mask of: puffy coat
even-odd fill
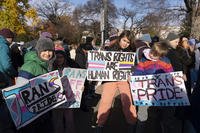
[[[17,72],[14,68],[12,64],[11,58],[11,54],[10,49],[7,43],[8,43],[5,39],[4,37],[0,36],[0,89],[2,89],[11,85],[12,85],[12,79],[17,76]]]
[[[188,65],[190,65],[192,62],[192,60],[190,56],[188,55],[186,50],[181,47],[178,46],[176,49],[170,48],[168,53],[167,56],[169,58],[175,72],[176,71],[183,71],[183,73],[186,73],[187,71],[187,69],[186,69]]]
[[[22,77],[28,79],[30,79],[37,76],[47,73],[48,73],[48,62],[46,62],[40,59],[37,54],[36,51],[31,51],[27,53],[26,52],[24,59],[24,63],[19,71],[19,75],[17,76]]]

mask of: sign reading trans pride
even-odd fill
[[[183,73],[181,72],[170,72],[172,73],[158,74],[153,75],[137,76],[131,76],[131,91],[133,98],[134,104],[138,106],[186,106],[190,105],[187,95],[185,86],[183,78]]]
[[[99,81],[126,81],[131,74],[131,71],[134,65],[135,57],[135,53],[131,52],[122,52],[114,51],[116,52],[106,51],[89,51],[88,54],[88,59],[87,78],[88,80]]]
[[[29,80],[30,81],[26,80],[22,83],[6,88],[2,90],[3,96],[5,100],[13,120],[17,128],[18,129],[28,124],[40,116],[53,108],[54,108],[58,106],[66,101],[66,98],[63,92],[62,84],[60,79],[58,71],[55,71],[48,73]]]

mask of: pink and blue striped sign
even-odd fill
[[[88,54],[88,59],[87,78],[88,80],[97,81],[123,81],[127,80],[130,75],[131,75],[135,60],[135,53],[131,52],[107,51],[89,51]]]

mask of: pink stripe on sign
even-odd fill
[[[106,66],[102,65],[99,65],[89,64],[88,67],[99,67],[104,68]]]
[[[104,68],[106,67],[98,66],[90,66],[87,68]]]
[[[89,62],[89,64],[100,65],[105,65],[105,63],[101,63]]]

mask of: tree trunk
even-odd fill
[[[197,39],[200,39],[199,36],[200,38],[200,16],[197,16],[192,18],[192,23],[191,32],[190,36]]]

